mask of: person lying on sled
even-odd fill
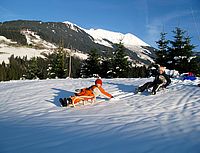
[[[95,83],[96,84],[89,87],[90,88],[76,89],[77,92],[78,90],[78,93],[75,93],[74,96],[70,96],[69,98],[63,98],[65,99],[60,98],[59,100],[62,106],[64,107],[68,106],[68,105],[73,103],[76,104],[83,100],[85,96],[86,97],[93,97],[95,98],[99,96],[103,96],[110,99],[111,98],[113,98],[113,96],[107,92],[102,88],[102,80],[100,79],[96,79]]]
[[[151,94],[155,95],[158,90],[160,87],[165,88],[171,83],[171,79],[169,77],[165,72],[165,67],[160,66],[158,69],[158,73],[155,76],[155,78],[153,82],[148,82],[141,86],[136,89],[135,94],[139,93],[137,92],[141,92],[145,91],[145,90],[153,87]]]

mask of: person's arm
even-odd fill
[[[113,98],[113,96],[107,92],[101,87],[96,87],[93,92],[99,95],[103,96],[107,98]]]
[[[160,83],[159,79],[159,75],[161,74],[157,74],[154,79],[153,82],[155,84],[159,84]]]
[[[166,88],[171,82],[171,81],[170,77],[166,74],[164,74],[165,79],[166,77],[167,83],[163,86]]]

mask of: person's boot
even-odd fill
[[[67,98],[67,102],[69,104],[67,105],[72,104],[72,99],[71,98]]]
[[[137,94],[138,92],[142,92],[141,91],[140,87],[136,87],[138,88],[135,88],[134,94]]]
[[[152,91],[151,94],[154,95],[156,94],[156,91]]]
[[[61,103],[62,107],[66,107],[67,106],[65,101],[63,100],[65,99],[60,98],[59,101]]]

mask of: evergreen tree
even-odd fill
[[[81,72],[82,77],[93,77],[95,75],[99,75],[100,71],[100,55],[98,54],[96,49],[94,49],[90,51],[89,56],[85,61],[83,64]]]
[[[130,77],[128,75],[128,73],[130,70],[130,63],[127,58],[125,53],[125,49],[122,43],[118,43],[120,44],[116,44],[116,49],[113,56],[112,63],[112,73],[113,77],[122,78]]]
[[[51,78],[57,78],[55,77],[61,78],[65,78],[67,76],[66,71],[66,53],[61,46],[60,48],[50,55],[49,55],[48,59],[49,57],[48,72],[48,77]]]
[[[27,67],[26,74],[23,76],[27,79],[46,79],[47,77],[47,61],[44,59],[40,57],[35,57],[31,58],[28,62],[27,66],[25,67]]]
[[[6,72],[6,65],[4,61],[3,61],[1,65],[0,66],[0,81],[6,81],[7,77]]]
[[[130,71],[128,72],[130,72],[130,76],[134,78],[137,78],[142,77],[140,78],[148,77],[147,73],[148,75],[148,72],[145,66],[134,66],[136,67],[132,67]]]
[[[191,39],[188,35],[187,38],[185,35],[186,31],[183,31],[183,30],[179,28],[175,28],[175,30],[171,32],[175,33],[174,34],[174,40],[169,42],[173,45],[169,48],[169,59],[168,64],[169,62],[169,68],[171,69],[175,69],[179,71],[180,73],[184,72],[191,71],[190,66],[190,60],[189,60],[193,55],[192,56],[192,51],[195,47],[195,46],[191,44]]]
[[[102,61],[101,65],[100,66],[100,76],[104,78],[111,78],[112,76],[112,70],[111,72],[112,68],[111,58],[104,58]]]
[[[161,32],[160,35],[161,39],[156,42],[158,45],[158,50],[156,51],[156,55],[157,57],[155,61],[156,63],[164,66],[167,66],[168,54],[168,48],[169,40],[166,40],[166,34],[168,33]]]
[[[39,72],[39,68],[37,63],[37,59],[38,58],[34,57],[30,59],[27,70],[26,77],[28,79],[38,79],[39,77],[38,78]]]
[[[7,69],[8,67],[7,72],[7,79],[10,80],[18,80],[22,77],[23,73],[23,69],[20,62],[21,60],[21,58],[20,57],[16,57],[15,59],[14,55],[10,55],[12,56],[9,58],[9,63]]]
[[[80,74],[81,70],[81,65],[83,61],[80,59],[76,57],[71,57],[71,62],[72,60],[71,67],[72,65],[71,70],[71,77],[74,78],[78,78],[82,76]]]
[[[37,65],[39,70],[38,77],[40,79],[46,79],[47,77],[47,71],[48,63],[47,59],[41,57],[37,57]]]
[[[144,66],[142,66],[141,68],[140,66],[139,73],[139,77],[145,78],[143,77],[148,77],[147,70],[148,69]]]
[[[192,58],[194,57],[190,58],[188,63],[186,64],[188,64],[187,69],[188,67],[188,73],[189,71],[194,73],[195,75],[200,76],[200,57],[198,57]]]

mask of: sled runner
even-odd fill
[[[80,99],[84,106],[87,102],[89,102],[94,103],[96,100],[97,99],[93,96],[76,96],[72,101],[71,106],[75,107],[77,105],[75,104],[79,104],[74,102],[77,100],[75,99]]]
[[[62,106],[65,107],[69,107],[67,106],[72,107],[76,107],[77,104],[82,103],[84,105],[88,102],[92,103],[91,104],[95,102],[96,101],[96,97],[92,96],[75,96],[77,97],[73,98],[73,100],[70,98],[66,98],[68,99],[64,98],[64,99],[60,98],[59,100]],[[75,102],[78,98],[80,101],[79,103],[75,103]]]

